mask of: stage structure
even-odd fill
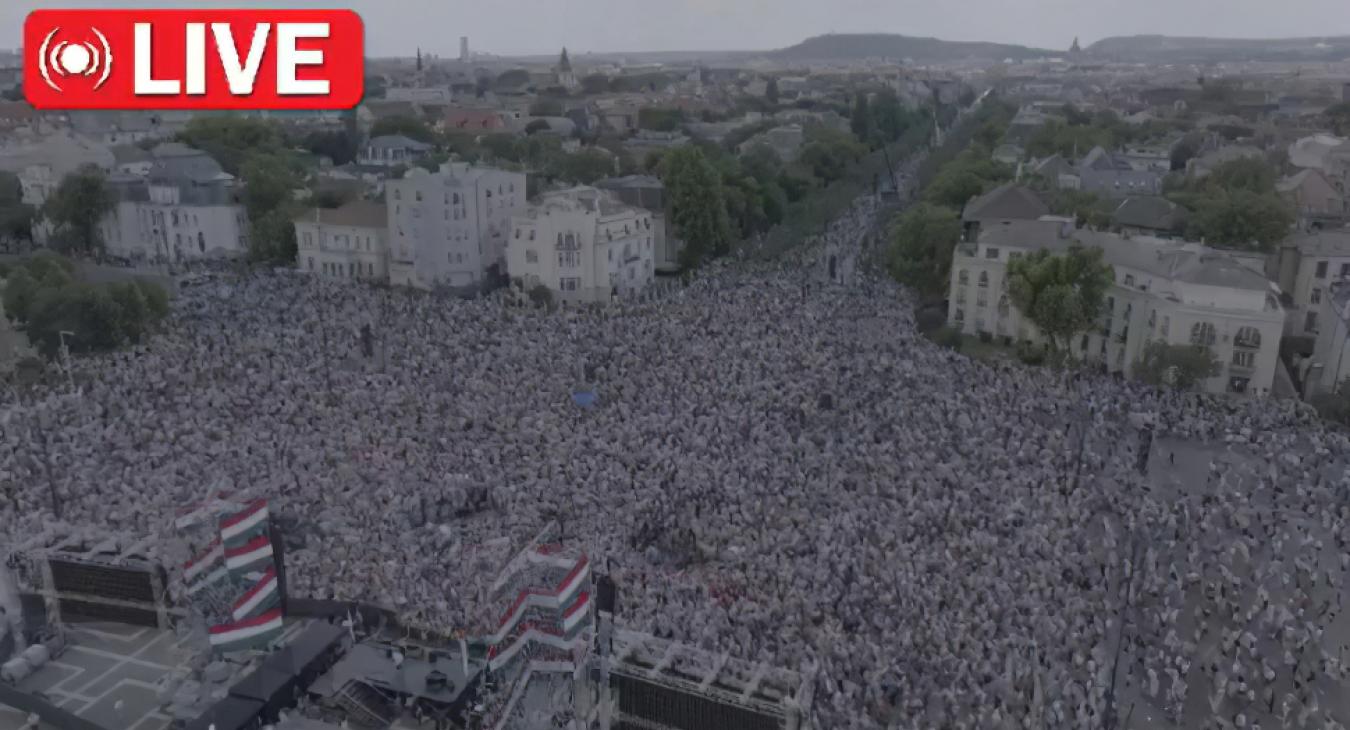
[[[587,554],[559,542],[557,525],[551,525],[510,561],[492,587],[492,595],[502,609],[490,632],[479,639],[488,646],[488,671],[493,689],[483,694],[482,703],[485,707],[483,727],[499,730],[536,724],[545,715],[572,715],[571,701],[576,683],[582,680],[593,642],[594,611],[591,587],[591,567]]]
[[[41,597],[47,625],[54,626],[64,622],[114,622],[165,629],[169,627],[171,611],[166,593],[167,574],[153,538],[58,523],[48,526],[39,533],[11,544],[4,555],[9,592]]]
[[[599,681],[595,690],[599,696],[585,721],[598,724],[603,730],[796,730],[806,726],[812,699],[814,679],[789,670],[746,662],[642,633],[602,628],[600,646],[593,659]]]
[[[264,499],[237,501],[229,495],[214,495],[201,503],[181,512],[174,525],[186,546],[188,557],[181,567],[179,596],[194,618],[206,631],[211,649],[219,654],[266,648],[281,635],[284,625],[284,565],[271,523],[268,502]]]

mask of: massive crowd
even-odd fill
[[[185,290],[168,329],[141,347],[74,363],[78,397],[58,387],[6,397],[0,443],[0,535],[23,535],[60,508],[64,520],[164,534],[175,510],[216,488],[267,496],[291,527],[288,572],[292,593],[387,603],[414,625],[471,631],[500,610],[484,589],[501,556],[552,520],[617,579],[621,625],[804,672],[815,684],[811,723],[818,728],[1091,728],[1109,712],[1158,723],[1136,727],[1337,728],[1346,715],[1344,580],[1348,568],[1346,440],[1295,402],[1219,399],[1156,390],[1093,374],[988,364],[933,345],[916,331],[911,297],[893,284],[858,272],[858,245],[874,227],[874,205],[864,199],[809,247],[773,264],[724,263],[660,299],[552,312],[317,281],[286,272],[257,273]],[[1137,470],[1143,422],[1153,423],[1152,478]],[[1198,459],[1213,459],[1193,477],[1160,478]],[[364,354],[359,331],[369,323],[375,340],[372,357]],[[577,390],[596,392],[596,407],[577,407]]]

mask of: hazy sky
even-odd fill
[[[989,40],[1065,50],[1077,35],[1084,45],[1105,36],[1150,33],[1236,37],[1350,35],[1350,15],[1344,0],[484,0],[215,0],[128,0],[124,4],[102,0],[0,0],[0,47],[18,46],[23,16],[32,9],[47,7],[350,7],[364,16],[371,55],[411,55],[416,46],[445,56],[457,55],[459,36],[468,36],[473,50],[504,55],[554,53],[565,44],[573,53],[654,50],[765,50],[790,45],[806,37],[829,32],[890,32],[958,40]]]

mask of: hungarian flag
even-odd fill
[[[282,614],[280,608],[275,608],[252,618],[214,626],[209,629],[209,641],[212,647],[221,652],[233,652],[251,649],[263,648],[280,636],[284,627]]]
[[[280,602],[280,596],[277,579],[277,575],[273,567],[269,567],[258,581],[232,605],[231,614],[235,621],[240,621],[260,615],[277,606]]]
[[[202,553],[194,557],[184,564],[184,572],[183,577],[186,584],[193,584],[199,578],[208,574],[216,568],[222,566],[224,562],[224,549],[219,539],[211,542]]]
[[[234,547],[247,543],[261,535],[266,535],[269,513],[266,500],[257,500],[240,511],[221,520],[220,525],[221,538],[227,547]]]
[[[271,542],[268,536],[264,534],[256,537],[250,541],[235,547],[226,548],[225,553],[226,566],[232,575],[243,576],[253,572],[262,573],[273,566],[273,551]]]
[[[590,609],[590,595],[586,592],[582,592],[574,603],[563,612],[561,623],[564,635],[571,639],[575,634],[576,630],[588,624],[591,615]]]

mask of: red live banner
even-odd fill
[[[37,109],[252,110],[348,110],[361,102],[364,94],[364,30],[361,18],[352,11],[337,9],[253,9],[131,10],[37,10],[28,15],[24,29],[24,95]]]

